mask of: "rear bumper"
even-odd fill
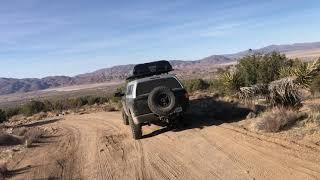
[[[159,120],[159,116],[158,118],[154,113],[148,113],[150,114],[146,114],[137,116],[133,116],[133,120],[135,124],[140,124],[150,122]]]
[[[132,118],[135,124],[140,124],[151,123],[157,121],[162,121],[168,118],[169,120],[171,119],[175,119],[175,118],[183,116],[184,112],[183,110],[182,112],[176,113],[171,114],[170,116],[164,119],[162,119],[162,118],[158,116],[153,113],[146,114],[137,116],[132,116]]]

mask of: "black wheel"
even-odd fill
[[[123,109],[122,110],[122,116],[123,124],[125,125],[129,125],[128,117]]]
[[[132,132],[133,138],[137,140],[137,139],[141,139],[142,137],[142,128],[141,124],[135,124],[133,121],[132,117],[130,115],[128,118],[129,122]]]
[[[173,111],[176,106],[176,99],[174,94],[169,88],[162,86],[160,87],[158,87],[151,91],[148,98],[148,105],[151,111],[156,114],[160,116],[164,116],[168,115]]]

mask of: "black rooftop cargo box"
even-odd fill
[[[162,61],[158,61],[147,63],[135,65],[132,71],[131,76],[126,79],[128,80],[132,80],[137,78],[141,78],[150,76],[157,75],[170,72],[171,71],[173,71],[171,64],[167,61],[163,60]]]

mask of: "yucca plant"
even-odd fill
[[[235,71],[230,72],[230,71],[226,72],[225,72],[221,74],[220,74],[218,79],[219,79],[221,83],[225,90],[226,92],[227,90],[229,94],[234,95],[239,90],[242,85],[239,74]]]
[[[257,96],[265,96],[270,102],[273,105],[291,106],[295,107],[301,105],[301,97],[299,91],[302,88],[309,88],[311,84],[313,79],[320,73],[320,57],[318,60],[312,63],[307,64],[303,64],[293,68],[282,68],[280,71],[280,75],[281,79],[272,82],[268,84],[261,84],[245,87],[240,88],[239,97],[246,100],[251,99]]]

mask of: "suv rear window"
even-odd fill
[[[138,83],[136,90],[136,95],[140,95],[149,93],[150,92],[155,88],[161,86],[165,86],[171,89],[178,88],[182,88],[180,83],[174,78],[170,77],[171,78],[164,78],[166,79],[160,78],[162,79],[156,79],[144,82]]]

